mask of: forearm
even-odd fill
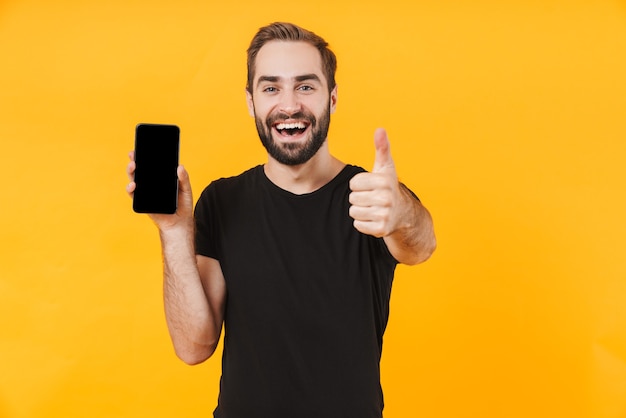
[[[408,188],[400,183],[400,189],[402,197],[401,201],[400,210],[399,221],[392,233],[384,237],[386,243],[393,256],[400,262],[404,264],[413,265],[426,261],[432,254],[436,247],[436,241],[432,218],[429,212]]]
[[[221,330],[221,322],[212,311],[203,287],[198,268],[195,255],[193,237],[193,227],[185,227],[160,232],[163,255],[164,287],[164,302],[166,319],[170,335],[177,355],[188,364],[197,364],[211,356],[217,344]]]

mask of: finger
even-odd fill
[[[370,222],[376,220],[373,212],[371,208],[369,207],[360,206],[356,205],[352,205],[349,209],[349,216],[355,220],[366,222]]]
[[[390,144],[386,131],[382,128],[378,128],[375,132],[374,137],[374,143],[376,152],[373,171],[374,173],[385,172],[391,170],[395,171],[394,163],[391,155]]]
[[[354,220],[353,224],[355,229],[364,234],[374,236],[379,238],[385,236],[385,232],[381,225],[381,223],[379,222],[370,221]]]
[[[133,161],[135,161],[135,151],[133,150],[134,151],[130,151],[128,155],[130,160]]]
[[[391,197],[389,192],[383,191],[359,191],[350,193],[349,198],[349,203],[355,206],[368,207],[389,207],[391,203],[390,202]]]
[[[367,180],[367,173],[363,172],[365,173],[359,173],[352,177],[349,182],[349,187],[352,192],[367,190],[370,188],[367,185],[369,184]]]
[[[134,179],[134,174],[136,167],[136,163],[133,161],[132,161],[128,163],[127,168],[127,175],[130,181],[133,181]]]
[[[382,206],[366,206],[352,205],[349,209],[349,214],[353,219],[362,221],[377,222],[387,223],[389,221],[390,211],[388,207]]]
[[[128,194],[132,197],[136,188],[136,183],[132,181],[126,186],[126,190]]]
[[[349,186],[352,191],[364,191],[373,190],[384,187],[387,183],[387,178],[379,173],[372,173],[364,172],[355,175],[349,182]]]

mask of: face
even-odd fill
[[[249,113],[254,117],[261,141],[272,158],[283,164],[290,165],[299,165],[306,162],[315,155],[326,140],[330,121],[330,114],[334,112],[337,98],[336,86],[330,94],[322,68],[321,56],[316,48],[306,42],[291,42],[271,41],[261,48],[256,58],[252,93],[247,92]]]

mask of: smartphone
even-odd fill
[[[135,139],[135,159],[136,167],[134,175],[136,186],[133,197],[133,210],[138,213],[148,213],[171,214],[176,213],[178,202],[178,185],[177,168],[179,163],[180,129],[175,125],[153,124],[140,123],[136,126]]]

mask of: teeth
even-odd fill
[[[281,123],[276,126],[276,129],[280,130],[289,129],[305,129],[306,127],[305,123],[300,122],[297,122],[293,123]]]

